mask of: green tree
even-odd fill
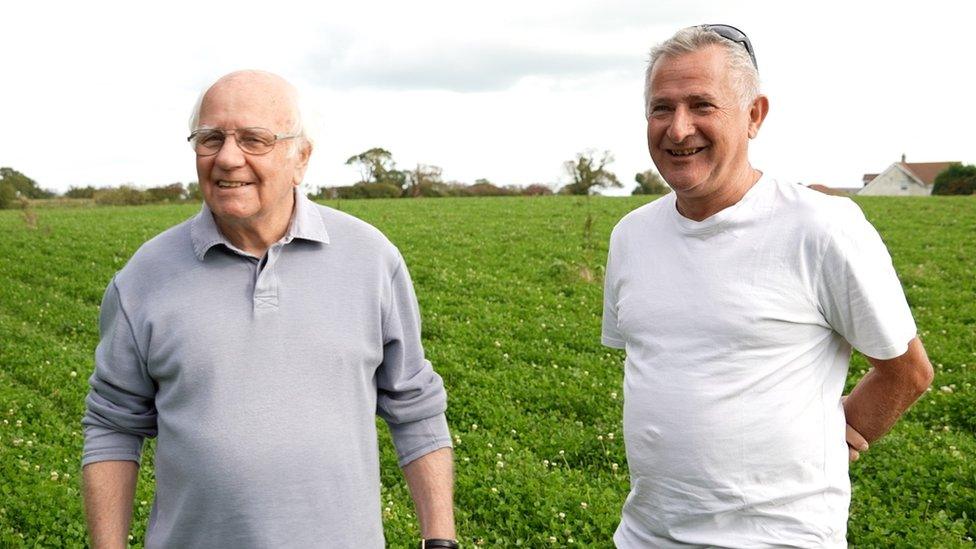
[[[577,154],[575,159],[564,162],[564,168],[568,175],[572,178],[572,182],[563,187],[560,192],[564,194],[587,195],[594,193],[600,188],[623,187],[617,178],[607,167],[613,161],[613,157],[609,151],[604,151],[601,157],[597,159],[594,151],[589,150]]]
[[[198,182],[191,182],[187,184],[186,191],[186,199],[193,201],[199,201],[203,198],[201,190]]]
[[[40,188],[35,181],[15,169],[8,167],[0,167],[0,207],[8,207],[12,204],[14,199],[20,197],[29,199],[50,198],[54,196],[54,192]]]
[[[648,170],[635,175],[635,180],[639,185],[632,191],[632,195],[661,195],[669,193],[671,189],[657,172],[653,170]]]
[[[360,183],[379,183],[391,185],[403,189],[406,183],[406,174],[395,169],[395,163],[390,152],[382,148],[376,147],[352,156],[347,159],[345,165],[358,165],[361,176]]]
[[[423,164],[418,163],[415,168],[406,174],[407,186],[405,196],[413,197],[428,196],[444,196],[448,194],[444,188],[442,180],[442,169],[436,166]]]
[[[976,193],[976,165],[966,165],[959,163],[953,163],[948,168],[937,175],[934,181],[932,195],[971,195]]]

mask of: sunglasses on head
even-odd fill
[[[745,33],[738,29],[730,25],[720,24],[703,24],[700,28],[714,32],[726,39],[744,46],[749,55],[754,66],[758,72],[758,67],[754,51],[751,42]]]

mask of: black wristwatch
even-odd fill
[[[422,539],[419,545],[420,549],[459,549],[459,544],[456,540],[440,539],[431,538],[433,539]]]

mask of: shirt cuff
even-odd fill
[[[626,346],[624,341],[606,336],[601,336],[601,343],[605,346],[617,349],[625,349]]]
[[[445,415],[442,413],[435,416],[411,422],[398,424],[388,423],[398,458],[398,462],[401,468],[419,458],[435,450],[446,447],[453,447]]]
[[[82,467],[88,464],[103,461],[131,461],[140,462],[143,442],[143,437],[137,435],[115,431],[107,428],[89,425],[84,428],[84,448],[82,458]]]

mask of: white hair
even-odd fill
[[[290,95],[292,106],[296,116],[292,128],[286,133],[293,134],[299,134],[297,138],[288,140],[289,146],[289,156],[293,156],[298,153],[302,144],[306,143],[310,146],[314,146],[314,125],[310,123],[309,116],[310,111],[304,95],[297,87],[288,83],[291,91]],[[204,97],[216,82],[214,82],[201,90],[189,117],[189,130],[192,132],[198,129],[200,114]],[[266,74],[280,78],[276,75],[263,71],[240,71],[244,72],[253,72]]]
[[[670,38],[651,49],[645,76],[644,94],[645,98],[645,115],[650,117],[651,83],[651,72],[656,62],[663,57],[674,57],[698,51],[706,47],[717,45],[723,48],[728,58],[728,65],[733,88],[738,97],[741,108],[748,109],[751,104],[760,94],[760,81],[758,71],[744,45],[732,41],[702,26],[695,26],[680,30]]]

